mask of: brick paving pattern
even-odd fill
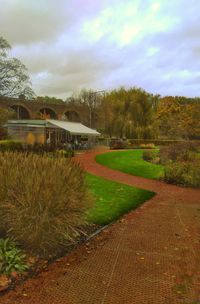
[[[85,168],[88,172],[127,184],[154,191],[158,194],[153,198],[106,229],[89,242],[81,246],[68,256],[61,259],[49,266],[48,270],[36,277],[29,279],[20,286],[0,298],[0,304],[180,304],[200,304],[200,190],[185,188],[165,184],[161,182],[133,176],[109,169],[95,163],[95,155],[101,152],[89,152],[76,158]]]

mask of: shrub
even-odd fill
[[[55,154],[56,156],[60,156],[65,157],[67,158],[75,156],[74,155],[74,150],[57,150]]]
[[[155,156],[152,152],[153,151],[143,151],[143,159],[146,161],[153,161],[153,160]]]
[[[200,188],[200,159],[197,157],[192,160],[184,162],[183,161],[173,162],[167,165],[165,168],[164,180],[170,183],[178,184],[186,186],[190,186]]]
[[[6,230],[7,236],[12,237],[18,241],[20,245],[36,254],[44,256],[52,255],[56,255],[70,242],[74,242],[81,232],[81,227],[85,222],[84,213],[90,201],[85,183],[85,174],[78,164],[75,164],[72,160],[64,158],[51,158],[34,154],[12,153],[0,154],[0,212],[2,228]]]
[[[161,163],[165,164],[171,161],[188,161],[192,159],[194,154],[194,152],[196,152],[198,148],[199,147],[195,144],[184,142],[185,143],[180,143],[162,147],[160,149],[160,157]]]
[[[24,143],[23,150],[25,152],[29,153],[42,154],[40,155],[47,153],[52,153],[56,151],[57,147],[52,145],[46,145],[38,143],[33,144],[35,145],[25,144]]]
[[[13,151],[21,151],[23,150],[23,146],[21,142],[12,140],[1,140],[0,143],[0,152]]]
[[[149,143],[147,144],[140,144],[140,148],[143,149],[155,149],[155,144],[153,143]]]
[[[9,275],[13,272],[23,272],[27,270],[28,268],[25,261],[26,255],[18,248],[16,243],[11,240],[7,238],[8,239],[0,239],[0,273]]]
[[[125,149],[127,147],[127,143],[126,140],[118,139],[112,139],[109,144],[111,150],[112,149]]]
[[[5,141],[0,141],[0,152],[13,151],[23,152],[28,153],[32,153],[41,155],[49,153],[47,154],[50,156],[55,157],[59,156],[66,157],[73,157],[74,155],[74,151],[72,150],[65,150],[60,147],[51,145],[46,145],[38,143],[35,143],[34,145],[22,143],[17,141],[9,140],[3,140]]]

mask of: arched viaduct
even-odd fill
[[[22,99],[4,97],[0,97],[0,108],[11,109],[15,111],[17,119],[40,119],[46,117],[53,119],[68,120],[70,121],[81,122],[87,125],[88,119],[88,115],[86,110],[83,106],[68,104],[55,104],[43,102],[35,101],[30,101]]]

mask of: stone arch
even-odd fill
[[[31,118],[31,114],[29,110],[26,106],[19,104],[14,104],[10,106],[11,109],[15,111],[17,115],[17,119],[29,119]]]
[[[63,115],[66,120],[73,122],[80,122],[81,120],[80,121],[80,116],[76,111],[72,110],[68,110],[64,112],[64,115]]]
[[[44,107],[40,109],[40,113],[42,117],[43,115],[43,118],[56,119],[57,119],[57,114],[52,108],[48,107]]]

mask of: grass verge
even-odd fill
[[[142,157],[143,155],[144,150],[140,149],[136,150],[122,151],[119,151],[106,153],[97,155],[95,160],[99,163],[112,169],[122,171],[122,172],[137,176],[153,179],[158,179],[163,176],[164,172],[164,167],[160,165],[149,163],[151,162],[144,161]],[[151,150],[154,154],[158,153],[158,150]]]
[[[87,174],[87,183],[90,190],[94,197],[95,201],[94,206],[86,213],[87,219],[90,223],[98,224],[103,225],[107,224],[119,218],[124,214],[135,208],[146,201],[153,197],[155,193],[146,190],[140,189],[108,180],[93,175]]]

